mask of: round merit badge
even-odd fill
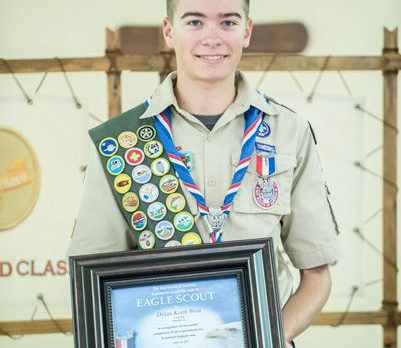
[[[158,158],[153,161],[151,165],[151,170],[155,175],[160,176],[167,174],[170,168],[170,162],[165,158]]]
[[[128,149],[125,153],[125,159],[128,164],[133,165],[138,165],[142,163],[145,157],[143,152],[141,149],[137,148],[130,148],[132,149]]]
[[[138,211],[134,213],[131,218],[131,223],[133,227],[135,230],[140,231],[144,229],[146,227],[147,223],[147,218],[145,214],[142,211]]]
[[[99,143],[99,150],[101,153],[103,155],[108,157],[113,155],[117,152],[118,148],[118,144],[116,140],[113,138],[109,137],[104,139]]]
[[[130,131],[124,131],[126,132],[122,132],[118,137],[118,141],[121,147],[125,148],[127,149],[132,147],[135,146],[138,140],[136,134]]]
[[[107,163],[107,169],[109,173],[113,175],[117,175],[121,173],[124,169],[125,165],[125,163],[122,157],[118,156],[114,156],[110,158]]]
[[[269,136],[271,132],[271,130],[269,126],[266,122],[262,122],[258,130],[257,136],[259,137],[263,137],[264,138]]]
[[[175,176],[171,175],[164,175],[160,180],[159,187],[162,192],[167,194],[174,193],[178,188],[179,183],[177,178]]]
[[[182,244],[185,245],[191,245],[202,244],[202,242],[201,238],[198,234],[193,232],[189,232],[184,235],[182,239]]]
[[[172,193],[167,197],[166,202],[167,208],[174,213],[177,213],[183,210],[185,206],[186,202],[184,197],[182,194],[178,193]]]
[[[163,219],[166,216],[167,210],[164,204],[160,202],[155,202],[151,204],[150,204],[147,210],[147,213],[150,219],[157,221],[159,221]]]
[[[180,231],[184,232],[188,231],[192,228],[194,224],[194,220],[192,216],[189,212],[184,211],[179,213],[174,217],[174,224],[176,228]]]
[[[143,249],[149,249],[154,247],[155,241],[155,237],[153,233],[149,231],[145,230],[147,231],[143,231],[140,235],[138,241],[139,246]]]
[[[131,184],[132,182],[130,177],[126,174],[121,174],[117,176],[114,181],[114,187],[116,190],[118,192],[122,194],[128,192],[131,186]]]
[[[182,246],[182,245],[179,241],[173,240],[172,240],[168,242],[163,246],[166,247],[171,247]]]
[[[151,171],[149,167],[145,165],[139,165],[134,168],[132,172],[132,177],[135,182],[142,184],[149,182],[149,179],[150,181],[152,175]]]
[[[175,229],[173,225],[170,221],[165,221],[165,220],[158,223],[155,228],[155,233],[157,237],[163,240],[167,240],[171,238],[174,235]]]
[[[159,195],[159,191],[157,187],[153,184],[152,183],[149,183],[142,185],[139,191],[139,193],[140,199],[146,203],[151,203],[153,202],[157,199]]]
[[[160,156],[162,154],[163,150],[163,146],[161,143],[161,142],[154,140],[147,142],[144,147],[144,151],[147,157],[148,156],[150,158],[156,158]]]
[[[149,141],[153,139],[155,137],[156,133],[155,129],[152,126],[148,125],[143,125],[145,126],[141,126],[137,131],[137,134],[140,140],[145,141]]]
[[[253,193],[253,197],[257,205],[263,209],[268,209],[272,207],[277,203],[279,192],[278,185],[273,179],[260,177],[257,181],[254,187]]]
[[[129,212],[133,212],[138,209],[139,205],[139,199],[137,195],[135,193],[131,192],[126,192],[128,193],[125,193],[122,199],[122,204],[124,209]]]

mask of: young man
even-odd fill
[[[143,248],[195,243],[199,241],[198,233],[205,242],[215,242],[272,236],[275,241],[280,295],[283,311],[285,339],[289,342],[308,327],[321,310],[330,292],[331,282],[328,264],[336,262],[338,255],[338,242],[323,180],[313,134],[307,121],[283,106],[250,88],[242,74],[236,70],[244,47],[249,45],[252,29],[252,20],[248,18],[249,0],[167,0],[168,17],[163,20],[163,32],[167,45],[176,51],[177,71],[169,75],[145,106],[140,105],[90,131],[97,153],[91,156],[74,234],[68,254],[90,253],[133,249],[136,243]],[[292,295],[292,279],[287,266],[277,249],[281,242],[295,267],[300,269],[301,281],[297,291]],[[160,219],[164,219],[165,232],[158,231]],[[167,241],[174,234],[173,243]],[[185,166],[179,158],[185,158]],[[175,171],[180,177],[179,185]]]

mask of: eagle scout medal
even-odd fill
[[[155,158],[159,157],[162,153],[163,152],[163,148],[162,144],[158,141],[154,140],[147,142],[144,147],[144,151],[146,156],[150,158]]]
[[[116,140],[113,138],[109,137],[104,139],[99,143],[99,150],[101,154],[108,157],[113,155],[117,152],[118,148],[118,144]]]
[[[171,175],[164,175],[160,180],[159,186],[161,191],[164,193],[169,194],[174,193],[178,188],[179,184],[178,180],[175,176]]]
[[[152,140],[155,137],[156,133],[155,129],[151,126],[149,125],[145,125],[143,126],[142,126],[138,129],[137,134],[140,140],[144,141],[145,142]]]
[[[164,247],[171,247],[182,246],[182,244],[178,241],[174,240],[170,240],[172,241],[167,242]]]
[[[201,244],[202,242],[201,238],[198,234],[193,232],[189,232],[184,235],[182,239],[182,244],[185,245],[192,245]]]
[[[128,149],[125,153],[125,159],[127,163],[134,166],[138,165],[142,163],[145,157],[143,152],[141,149],[137,148],[130,148],[132,149]]]
[[[168,173],[170,169],[170,162],[165,158],[158,158],[153,161],[151,165],[151,169],[152,173],[158,176],[162,176]]]
[[[256,169],[259,175],[263,177],[267,177],[271,175],[276,171],[275,166],[275,157],[273,156],[267,156],[257,151],[256,158]]]
[[[155,228],[155,233],[157,237],[163,240],[167,240],[172,238],[173,234],[174,236],[175,229],[173,225],[170,221],[162,221],[158,223]]]
[[[185,206],[186,202],[184,197],[182,194],[178,193],[173,193],[168,196],[166,200],[166,205],[169,210],[174,213],[177,213],[183,210]]]
[[[144,165],[135,166],[132,172],[132,177],[134,181],[140,184],[144,184],[148,182],[151,178],[152,174],[150,169],[148,166]]]
[[[148,213],[149,218],[155,221],[159,221],[163,219],[166,216],[167,210],[164,204],[160,202],[155,202],[151,204],[150,204],[147,210],[147,215]]]
[[[147,223],[147,218],[145,214],[142,211],[138,211],[134,213],[131,218],[131,223],[133,227],[135,230],[140,231],[144,229],[146,227]]]
[[[122,205],[125,210],[129,212],[133,212],[138,209],[139,205],[139,199],[137,195],[135,193],[131,192],[126,192],[128,193],[125,193],[122,199]]]
[[[107,163],[107,170],[110,174],[115,175],[121,174],[124,169],[125,165],[125,163],[122,157],[118,156],[114,156],[110,158]]]
[[[212,232],[217,232],[221,235],[223,232],[223,227],[227,217],[227,213],[225,215],[220,207],[213,208],[215,207],[210,207],[209,209],[209,213],[203,216],[203,219],[209,233],[210,234],[214,233]]]
[[[128,192],[131,187],[132,182],[130,177],[126,174],[121,174],[117,176],[114,181],[114,187],[116,191],[122,194]]]
[[[150,249],[154,247],[155,243],[155,237],[153,233],[147,230],[142,232],[141,233],[138,240],[138,242],[139,246],[143,249]]]
[[[269,136],[271,132],[271,130],[269,126],[266,122],[262,122],[259,128],[257,135],[259,137],[265,138]]]
[[[274,206],[277,202],[279,193],[278,185],[274,180],[269,177],[259,177],[255,185],[253,192],[253,197],[256,203],[260,208],[265,209],[269,209]]]
[[[194,225],[194,221],[193,216],[189,213],[185,211],[178,213],[174,218],[174,224],[176,228],[180,231],[185,232],[189,231],[193,226]]]
[[[151,203],[155,201],[158,197],[159,195],[159,191],[157,187],[153,184],[152,183],[149,183],[142,185],[139,191],[139,196],[142,201],[146,203]]]
[[[127,149],[135,146],[138,140],[136,134],[130,131],[125,131],[118,136],[118,141],[121,147]]]

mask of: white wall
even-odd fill
[[[164,14],[164,0],[77,1],[43,0],[39,1],[17,0],[0,0],[0,57],[11,59],[99,56],[104,55],[105,37],[105,26],[115,29],[123,25],[157,25]],[[304,53],[310,55],[380,55],[382,47],[383,27],[401,27],[401,0],[353,0],[321,1],[315,0],[293,1],[289,0],[273,1],[251,0],[251,15],[257,23],[267,22],[302,21],[309,31],[309,41]],[[349,326],[339,328],[313,327],[299,337],[297,347],[364,347],[371,348],[381,346],[382,332],[380,327]],[[106,78],[104,73],[70,73],[69,77],[78,96],[82,96],[87,102],[86,109],[105,120],[107,112]],[[355,95],[367,97],[367,108],[381,117],[382,110],[382,80],[380,72],[346,72],[344,75]],[[122,77],[124,110],[140,102],[151,93],[159,81],[155,73],[139,73],[125,72]],[[72,338],[57,334],[27,336],[15,342],[5,337],[0,338],[0,347],[20,348],[27,347],[72,347]],[[364,217],[368,217],[381,207],[381,180],[365,174],[365,200],[363,204]],[[382,294],[381,283],[365,288],[365,294],[355,298],[350,310],[375,310],[380,308]],[[380,257],[365,245],[362,260],[365,280],[369,281],[381,278],[382,263]],[[265,92],[284,91],[296,91],[296,87],[287,73],[269,73],[262,88]],[[367,116],[364,128],[364,140],[366,152],[382,143],[382,126]],[[58,96],[70,96],[61,74],[49,74],[40,93]],[[318,90],[325,93],[341,94],[345,91],[336,73],[325,73]],[[25,101],[10,75],[0,75],[0,94],[20,97],[21,103]],[[365,227],[364,234],[381,249],[381,219],[377,217]],[[20,74],[19,78],[29,94],[33,94],[42,74]],[[306,90],[311,90],[318,73],[296,73]],[[347,306],[348,297],[330,299],[326,310],[341,311]],[[366,160],[366,165],[381,173],[381,156],[380,152]],[[248,73],[249,80],[256,85],[260,73]],[[11,320],[28,320],[32,312],[28,312],[17,319],[10,313]],[[37,317],[46,318],[45,310],[40,310]],[[7,232],[0,232],[0,259],[2,252],[2,234]],[[23,255],[24,251],[15,246],[15,252]],[[37,302],[32,297],[32,309]],[[1,317],[4,321],[6,314],[2,313]]]

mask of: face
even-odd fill
[[[248,47],[252,29],[252,20],[246,19],[243,7],[243,0],[179,0],[174,15],[173,25],[166,17],[163,22],[163,31],[168,47],[174,49],[176,54],[178,76],[184,75],[191,80],[210,81],[223,80],[234,76],[235,70],[240,60],[243,48]]]

